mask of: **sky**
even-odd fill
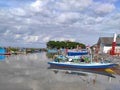
[[[110,36],[112,37],[114,33],[120,34],[120,0],[0,0],[0,46],[22,47],[40,47],[38,48],[46,47],[46,42],[51,41],[49,40],[62,41],[68,40],[83,43],[90,46],[96,44],[99,38],[104,36],[106,37]]]

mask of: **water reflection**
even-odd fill
[[[108,80],[108,76],[100,74],[92,73],[88,73],[86,72],[85,74],[81,72],[77,73],[78,72],[71,72],[65,73],[59,72],[56,74],[50,69],[48,69],[49,65],[46,63],[51,60],[48,58],[47,57],[45,52],[41,52],[43,53],[37,53],[22,55],[12,55],[8,58],[6,58],[5,57],[5,62],[0,62],[0,90],[32,90],[30,89],[35,90],[75,90],[110,90],[111,87],[113,89],[115,86],[116,84],[116,88],[113,90],[120,90],[119,83],[120,85],[120,80],[119,76],[116,76],[116,78],[109,78]],[[9,61],[9,63],[7,62],[6,61]],[[110,83],[110,84],[108,83],[109,81]]]
[[[0,55],[0,60],[5,60],[6,56],[4,55]]]
[[[67,69],[60,68],[49,67],[47,68],[51,70],[55,72],[53,73],[57,73],[62,71],[63,72],[67,74],[75,75],[79,75],[86,76],[90,73],[102,75],[108,76],[114,78],[116,77],[111,73],[109,73],[105,71],[101,71],[88,69],[78,69],[80,70],[72,69],[69,68]]]

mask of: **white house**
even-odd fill
[[[100,37],[97,43],[97,46],[99,50],[99,53],[110,53],[111,48],[112,50],[113,37]],[[117,34],[116,43],[115,52],[118,53],[120,53],[120,33],[118,36]]]

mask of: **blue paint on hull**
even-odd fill
[[[79,69],[79,68],[83,69],[87,69],[88,67],[88,69],[93,68],[99,68],[97,69],[104,68],[111,68],[117,65],[118,64],[111,64],[113,63],[106,64],[102,64],[102,63],[98,65],[99,64],[94,65],[96,64],[70,64],[66,63],[52,62],[48,62],[48,64],[50,64],[52,66],[57,66],[65,68],[75,68]]]

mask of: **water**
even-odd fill
[[[38,53],[23,55],[13,55],[9,57],[4,58],[4,60],[0,60],[0,90],[120,90],[120,77],[119,75],[115,75],[115,78],[110,77],[105,75],[102,75],[91,73],[84,74],[80,73],[66,73],[61,71],[61,72],[56,73],[48,68],[50,66],[46,63],[51,60],[47,58],[45,52],[41,52],[43,53]]]

